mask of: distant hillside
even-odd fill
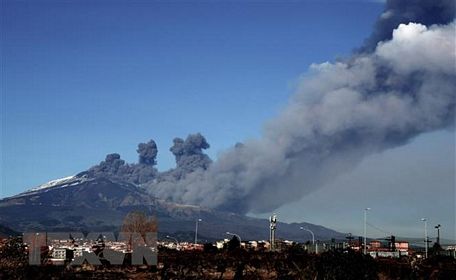
[[[10,228],[0,224],[0,238],[6,238],[12,236],[16,236],[21,234],[15,231]]]
[[[230,231],[238,234],[244,239],[269,239],[269,225],[267,220],[249,217],[233,213],[219,211],[192,205],[183,205],[164,201],[152,197],[141,188],[129,183],[114,181],[104,178],[92,178],[85,176],[73,176],[49,182],[21,194],[0,200],[0,223],[20,232],[33,231],[118,231],[126,215],[133,210],[140,210],[157,217],[160,236],[172,235],[177,234],[186,240],[192,240],[197,219],[203,219],[199,224],[199,234],[207,240],[213,240],[227,237],[225,232]],[[301,241],[310,240],[310,235],[300,230],[301,226],[313,230],[316,239],[325,240],[332,238],[343,239],[345,235],[325,227],[306,223],[278,223],[277,230],[277,238]]]

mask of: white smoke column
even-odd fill
[[[207,171],[201,171],[188,174],[185,179],[178,182],[158,184],[152,187],[154,195],[180,202],[200,205],[238,212],[261,212],[270,211],[284,204],[295,201],[344,172],[353,168],[365,157],[384,150],[402,145],[421,133],[454,126],[456,82],[455,63],[455,22],[445,25],[427,27],[418,23],[401,24],[394,30],[392,39],[378,44],[374,52],[355,56],[346,62],[314,64],[303,78],[299,89],[279,116],[268,123],[261,139],[249,141],[222,154]]]

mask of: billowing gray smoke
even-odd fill
[[[195,134],[191,134],[184,140],[180,138],[175,138],[173,141],[173,145],[169,150],[174,154],[176,161],[176,168],[160,173],[158,180],[161,184],[174,184],[178,181],[185,178],[187,174],[199,171],[199,172],[207,170],[212,162],[210,158],[205,154],[203,152],[204,149],[208,149],[209,145],[205,138],[199,133]],[[150,189],[154,190],[154,183]]]
[[[199,133],[195,134],[192,134],[187,137],[185,141],[180,138],[176,138],[173,140],[174,144],[169,150],[175,155],[177,167],[185,169],[189,171],[188,173],[195,171],[195,168],[207,169],[211,162],[210,158],[201,151],[210,147],[205,138]]]
[[[124,181],[136,184],[142,184],[153,181],[157,177],[158,173],[157,169],[153,166],[156,164],[157,148],[156,144],[152,139],[147,143],[140,143],[137,150],[139,157],[139,164],[126,164],[124,160],[121,159],[119,154],[115,153],[107,155],[104,161],[100,162],[98,165],[94,166],[84,173],[92,177],[104,177],[116,180]]]
[[[189,135],[186,139],[176,138],[170,150],[176,157],[176,168],[159,173],[154,167],[156,163],[157,147],[154,141],[138,144],[139,164],[126,164],[118,154],[109,154],[104,161],[85,172],[92,176],[103,176],[145,186],[155,196],[183,203],[195,204],[242,213],[271,211],[284,204],[296,200],[333,179],[338,175],[353,168],[366,156],[405,144],[419,134],[445,128],[454,128],[456,98],[455,2],[446,0],[391,0],[386,3],[386,9],[379,19],[373,33],[356,53],[344,62],[313,64],[302,78],[296,93],[284,109],[277,117],[266,124],[262,138],[239,143],[221,155],[213,164],[203,150],[209,148],[209,144],[201,134]]]
[[[175,155],[177,167],[164,172],[158,172],[154,166],[157,164],[156,159],[158,151],[156,143],[152,140],[146,143],[140,143],[137,148],[138,158],[138,164],[128,164],[116,153],[106,155],[105,160],[79,175],[85,174],[91,177],[104,177],[113,180],[124,181],[140,185],[154,185],[157,183],[170,183],[174,184],[178,181],[184,178],[187,174],[198,171],[204,171],[208,168],[212,161],[207,155],[203,153],[203,150],[209,148],[209,144],[201,134],[191,134],[184,140],[180,138],[174,138],[174,144],[169,150]]]
[[[147,143],[139,143],[137,151],[139,155],[139,163],[141,164],[152,165],[156,165],[156,158],[158,151],[156,144],[153,140],[151,140]]]
[[[393,0],[386,3],[386,10],[380,18],[372,35],[360,51],[344,62],[314,64],[304,76],[296,93],[278,117],[266,123],[262,139],[247,141],[225,152],[207,169],[202,168],[196,169],[177,180],[161,180],[149,184],[151,192],[157,196],[179,202],[196,204],[239,212],[261,212],[270,211],[288,202],[295,201],[340,174],[355,167],[366,156],[405,144],[418,134],[454,126],[456,85],[454,1],[431,1]],[[172,149],[179,165],[185,154],[185,141],[177,139]],[[204,149],[204,143],[196,146]]]

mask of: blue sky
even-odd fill
[[[159,146],[158,169],[164,170],[174,166],[174,158],[168,150],[174,137],[185,137],[188,133],[201,132],[211,144],[210,156],[215,159],[218,152],[240,141],[260,135],[263,123],[277,114],[292,93],[297,79],[311,63],[332,60],[349,55],[371,32],[373,24],[383,7],[381,1],[174,1],[168,3],[155,1],[3,1],[2,16],[2,86],[1,114],[2,124],[2,160],[0,197],[12,195],[49,180],[74,174],[102,161],[107,153],[118,152],[129,162],[137,161],[136,144],[153,138]],[[448,186],[451,182],[454,162],[448,155],[454,144],[454,132],[438,132],[418,138],[409,147],[399,148],[365,161],[357,172],[334,183],[344,185],[348,194],[355,183],[364,181],[375,170],[380,170],[383,179],[389,177],[393,171],[385,167],[385,163],[409,156],[424,157],[432,167],[415,167],[430,170],[429,179],[446,167],[441,184],[448,201]],[[354,225],[320,208],[317,215],[302,215],[303,211],[311,211],[304,197],[301,205],[296,203],[281,210],[289,221],[304,220],[335,227],[348,232]],[[353,215],[364,206],[354,202],[345,215]],[[331,192],[329,187],[315,194],[325,198]],[[401,233],[418,234],[418,228]],[[445,219],[451,223],[451,215]]]
[[[174,166],[174,158],[168,151],[174,137],[185,137],[188,133],[201,132],[211,144],[210,155],[214,158],[219,151],[239,141],[259,135],[263,122],[274,115],[292,92],[295,81],[311,63],[329,60],[346,55],[369,34],[374,20],[381,10],[382,5],[370,3],[298,2],[279,3],[203,2],[176,2],[170,3],[138,1],[133,4],[118,1],[108,4],[104,2],[78,1],[62,3],[51,1],[31,3],[7,1],[4,10],[2,49],[3,56],[2,111],[2,153],[3,157],[2,196],[8,196],[56,177],[73,174],[101,161],[108,152],[119,152],[127,161],[136,161],[136,143],[153,138],[159,146],[158,167],[163,170]]]

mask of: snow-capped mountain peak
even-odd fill
[[[90,179],[84,176],[78,176],[74,175],[70,176],[53,180],[28,190],[16,196],[16,197],[26,195],[32,194],[40,192],[45,192],[52,188],[56,187],[61,188],[76,185],[86,181],[91,180]]]
[[[75,177],[73,174],[72,176],[70,176],[58,179],[52,180],[46,183],[40,185],[36,187],[29,190],[29,191],[27,192],[40,190],[48,188],[65,183],[71,182]]]

